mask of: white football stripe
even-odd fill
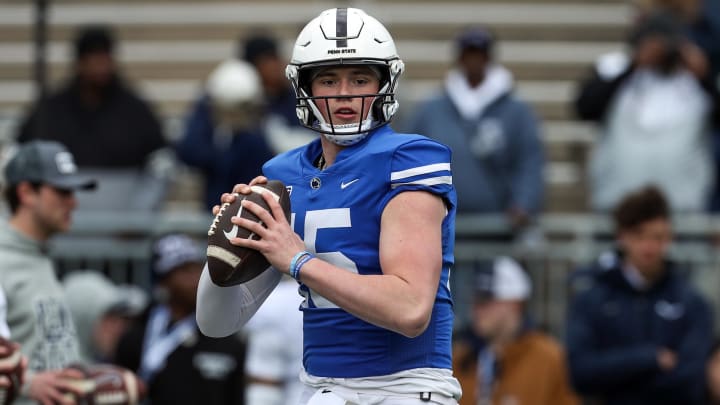
[[[450,163],[438,163],[424,166],[421,166],[391,173],[391,181],[397,180],[409,177],[430,173],[438,171],[450,171]]]
[[[399,183],[393,183],[391,186],[393,189],[404,185],[425,185],[430,186],[440,184],[452,184],[452,176],[440,176],[438,177],[420,179],[415,181]]]
[[[215,258],[225,263],[234,268],[240,263],[242,259],[233,253],[219,246],[209,245],[207,249],[207,256]]]
[[[123,374],[123,379],[125,380],[125,384],[129,393],[128,403],[133,404],[138,403],[138,392],[137,381],[132,373],[126,370]]]
[[[279,201],[280,198],[279,195],[268,189],[260,186],[252,186],[251,189],[254,192],[259,194],[268,193],[272,196],[275,201]]]

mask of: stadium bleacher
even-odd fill
[[[324,9],[341,5],[364,8],[389,26],[407,68],[401,83],[401,114],[439,85],[453,57],[452,38],[461,27],[477,22],[489,25],[501,40],[496,56],[514,73],[519,94],[531,103],[543,122],[543,135],[549,161],[546,171],[548,215],[540,219],[541,228],[547,232],[549,245],[541,247],[540,252],[518,252],[510,245],[495,246],[478,242],[476,236],[507,228],[485,218],[463,218],[458,228],[459,242],[455,253],[460,263],[501,254],[519,254],[536,280],[537,289],[533,311],[546,326],[560,337],[563,326],[567,291],[564,278],[577,264],[593,259],[610,235],[603,218],[572,214],[587,212],[584,163],[594,138],[592,126],[575,120],[570,107],[577,83],[600,54],[622,47],[633,12],[630,0],[422,0],[360,0],[356,1],[272,0],[210,1],[176,0],[49,0],[48,54],[49,82],[54,84],[66,76],[71,58],[69,43],[77,25],[98,22],[114,25],[120,39],[119,60],[128,77],[152,101],[167,123],[169,138],[176,137],[180,119],[199,90],[200,83],[219,61],[233,54],[239,38],[258,27],[273,31],[281,40],[287,55],[301,25]],[[97,239],[80,245],[71,239],[60,239],[51,253],[60,260],[60,269],[97,268],[118,280],[147,285],[148,236],[172,229],[202,237],[210,217],[205,212],[190,214],[169,208],[162,216],[110,218],[78,217],[72,237]],[[33,2],[29,0],[5,0],[0,3],[0,159],[3,144],[10,140],[18,118],[33,96]],[[698,267],[701,283],[720,309],[716,291],[720,278],[716,271],[720,257],[702,238],[715,233],[720,223],[703,216],[692,222],[682,218],[678,234],[688,236],[677,250],[678,258]],[[189,200],[199,197],[198,177],[187,170],[171,195],[170,208],[196,207]],[[121,238],[108,241],[97,236],[115,237],[119,233]]]
[[[69,43],[75,28],[83,23],[102,22],[115,26],[120,40],[119,58],[124,70],[138,88],[153,102],[168,124],[168,137],[177,135],[178,122],[197,93],[201,82],[218,61],[234,53],[238,38],[258,27],[271,30],[281,39],[287,54],[301,25],[323,9],[343,4],[363,8],[386,23],[394,34],[399,51],[408,66],[401,85],[401,114],[438,86],[452,58],[452,38],[459,28],[472,23],[482,23],[491,27],[501,40],[496,56],[515,73],[519,95],[531,103],[544,122],[544,138],[550,162],[546,174],[548,188],[546,208],[551,212],[574,212],[586,210],[584,162],[593,138],[592,127],[574,120],[570,105],[577,82],[598,55],[621,46],[633,10],[626,0],[549,0],[531,1],[509,0],[455,0],[450,2],[397,0],[383,1],[368,0],[351,2],[274,0],[229,2],[195,2],[188,0],[123,1],[101,0],[48,1],[48,43],[49,81],[52,85],[65,76],[71,58]],[[0,140],[8,140],[20,114],[33,97],[33,1],[8,0],[0,4]],[[192,175],[171,194],[175,206],[180,205],[194,190]]]

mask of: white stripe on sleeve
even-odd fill
[[[430,186],[440,184],[452,184],[452,176],[439,176],[437,177],[428,178],[420,179],[415,181],[399,183],[392,183],[390,188],[396,188],[400,186],[407,185],[425,185]]]
[[[415,176],[431,173],[439,171],[450,171],[450,163],[438,163],[422,166],[416,167],[404,170],[391,173],[391,181],[393,181]]]

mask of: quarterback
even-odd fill
[[[303,368],[300,378],[306,387],[298,402],[303,405],[340,404],[455,404],[462,393],[451,369],[452,298],[447,284],[453,259],[456,200],[450,165],[451,153],[446,146],[420,135],[394,133],[388,124],[399,107],[396,97],[397,84],[404,67],[390,34],[378,20],[353,7],[326,10],[307,24],[298,37],[286,73],[297,95],[297,115],[302,124],[321,134],[316,141],[272,158],[263,167],[264,175],[253,180],[250,185],[238,184],[233,191],[248,194],[252,185],[272,179],[280,180],[289,188],[292,211],[289,225],[277,201],[267,198],[271,213],[246,200],[242,206],[256,214],[265,225],[235,216],[233,223],[255,232],[261,240],[234,238],[232,244],[259,250],[274,268],[245,283],[227,288],[214,285],[205,268],[199,286],[197,316],[201,331],[212,336],[226,336],[242,327],[286,273],[296,279],[303,299]],[[223,194],[221,202],[233,201],[231,194]]]

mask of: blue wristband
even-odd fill
[[[294,274],[294,273],[298,259],[305,255],[309,255],[310,253],[306,251],[302,251],[295,254],[291,260],[289,267],[289,272],[291,276],[291,277],[296,278]]]
[[[310,260],[316,257],[308,252],[307,254],[303,256],[297,261],[293,270],[290,275],[295,279],[299,281],[300,269],[301,271],[302,266]]]

